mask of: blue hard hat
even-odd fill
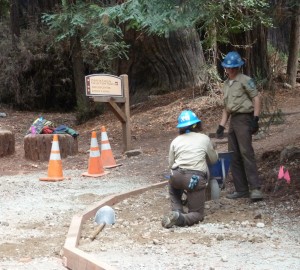
[[[184,110],[186,111],[182,111],[178,118],[178,123],[177,128],[181,128],[190,126],[199,122],[201,122],[200,118],[199,120],[195,113],[189,110]]]
[[[244,62],[241,57],[237,52],[233,51],[227,54],[223,60],[223,63],[222,61],[221,65],[226,68],[230,68],[241,67],[244,63]]]

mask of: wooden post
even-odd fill
[[[125,152],[131,149],[131,134],[130,113],[129,90],[128,75],[125,74],[115,78],[117,78],[122,81],[122,86],[123,96],[117,96],[101,95],[93,94],[93,89],[89,89],[89,94],[95,102],[107,102],[112,111],[115,115],[120,121],[122,125],[123,139],[123,151]],[[111,75],[103,75],[103,77],[108,76],[115,77]],[[121,103],[120,108],[116,103]],[[101,89],[101,84],[98,88]],[[96,76],[102,76],[100,74]]]
[[[124,145],[124,152],[130,150],[131,150],[131,133],[130,114],[129,94],[129,86],[128,79],[128,75],[123,75],[119,76],[121,77],[123,84],[124,95],[125,99],[125,103],[122,105],[122,109],[126,117],[126,123],[122,122],[123,139]]]

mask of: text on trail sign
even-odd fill
[[[123,95],[122,81],[119,77],[111,75],[101,74],[94,74],[86,76],[85,77],[86,96],[105,96],[122,97]]]

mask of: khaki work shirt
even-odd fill
[[[252,100],[254,97],[258,95],[258,92],[255,85],[254,80],[249,77],[245,75],[240,73],[236,77],[233,81],[228,79],[224,82],[223,92],[224,90],[224,102],[225,108],[228,113],[250,113],[254,111]]]
[[[206,173],[208,172],[207,161],[211,164],[215,163],[218,159],[218,154],[213,148],[212,144],[209,137],[204,134],[194,132],[190,132],[178,136],[171,142],[169,154],[169,165],[170,169],[174,169],[178,167],[185,169],[201,171]]]

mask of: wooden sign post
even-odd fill
[[[107,102],[112,111],[121,122],[122,123],[123,139],[124,146],[123,147],[124,152],[130,150],[131,150],[131,134],[130,115],[129,94],[129,90],[128,75],[122,75],[119,77],[111,75],[105,74],[94,74],[92,75],[85,76],[86,94],[96,102]],[[116,104],[120,102],[120,106]]]

